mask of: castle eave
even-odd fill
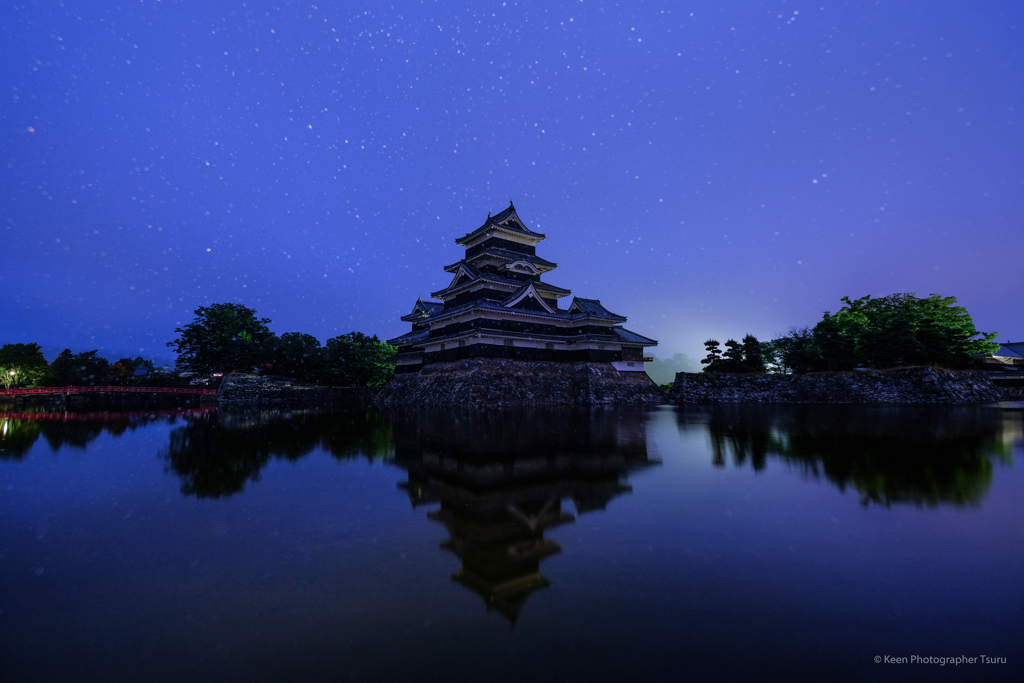
[[[444,299],[448,297],[456,296],[462,292],[469,291],[482,287],[484,283],[497,286],[492,288],[503,289],[510,293],[517,291],[528,283],[518,280],[512,280],[489,274],[481,274],[476,279],[453,286],[431,293],[432,298]],[[531,282],[539,293],[543,293],[551,298],[561,298],[572,294],[571,290],[540,282]]]

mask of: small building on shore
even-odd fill
[[[465,257],[444,268],[453,277],[446,287],[431,294],[432,300],[417,299],[411,312],[401,319],[412,324],[411,332],[387,341],[400,349],[395,357],[397,374],[417,372],[429,364],[475,358],[504,359],[523,361],[582,361],[611,363],[618,372],[643,372],[645,362],[652,360],[643,353],[658,342],[621,327],[627,317],[607,310],[599,300],[574,297],[566,307],[563,302],[572,291],[542,280],[558,266],[536,254],[536,246],[546,236],[528,228],[511,202],[508,207],[456,241],[465,248]]]
[[[1024,373],[1024,342],[1007,342],[1001,343],[998,350],[991,354],[977,357],[979,367],[984,370],[989,371],[1017,373]]]

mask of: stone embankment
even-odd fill
[[[414,373],[397,374],[381,391],[377,398],[378,405],[490,406],[509,405],[549,405],[656,404],[665,402],[665,395],[644,372],[618,372],[610,363],[530,361],[477,358],[431,364]]]
[[[668,393],[674,404],[738,403],[783,403],[806,404],[822,403],[853,404],[962,404],[1000,401],[1004,399],[1003,391],[994,385],[984,373],[973,371],[953,371],[930,367],[910,367],[881,371],[826,372],[802,375],[677,373],[675,381]]]
[[[1024,401],[1024,388],[1018,387],[1002,387],[1002,389],[1004,400],[1019,401]]]
[[[992,373],[992,381],[1003,393],[1004,400],[1011,401],[1020,401],[1024,400],[1024,376],[1017,374],[1008,376],[1001,373]]]
[[[306,407],[344,405],[364,407],[372,405],[379,389],[367,387],[309,387],[283,386],[265,377],[255,375],[234,373],[224,376],[218,391],[218,400],[220,404],[239,405]]]

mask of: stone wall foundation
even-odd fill
[[[417,372],[398,374],[383,388],[377,398],[378,405],[550,405],[655,404],[666,402],[664,394],[645,372],[619,372],[609,363],[582,361],[572,362],[526,361],[499,359],[475,358],[427,365]]]
[[[861,371],[805,374],[801,375],[757,374],[678,373],[669,394],[674,404],[728,403],[747,403],[926,404],[963,404],[1001,401],[1005,399],[1004,392],[992,383],[985,373],[967,370],[952,371],[933,367],[908,367],[882,371]]]
[[[224,376],[217,395],[218,403],[223,405],[246,404],[261,406],[306,407],[343,405],[365,407],[372,405],[379,389],[368,387],[325,387],[317,386],[309,387],[281,386],[266,378],[258,375],[232,373]]]

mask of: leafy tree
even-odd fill
[[[777,363],[783,372],[804,373],[821,369],[820,361],[821,357],[820,351],[814,339],[813,331],[808,327],[798,328],[790,328],[789,334],[772,341],[772,347],[777,357]]]
[[[326,345],[326,375],[333,383],[341,385],[380,386],[386,383],[393,375],[395,365],[389,359],[398,352],[396,348],[379,340],[376,335],[369,337],[359,332],[352,332],[327,340]]]
[[[303,382],[317,381],[323,378],[325,367],[325,357],[319,341],[311,335],[295,332],[282,334],[275,342],[273,359],[273,373],[292,377]]]
[[[827,311],[820,322],[813,328],[812,337],[817,353],[809,353],[808,357],[820,356],[820,363],[816,363],[818,369],[829,370],[849,370],[855,367],[857,358],[855,351],[855,339],[841,323],[837,318],[830,316]]]
[[[716,372],[720,371],[720,367],[722,359],[720,348],[720,344],[717,340],[709,339],[704,344],[707,351],[707,356],[700,363],[706,366],[703,371],[707,373]]]
[[[110,364],[108,360],[99,356],[97,350],[74,354],[68,349],[64,349],[50,366],[46,379],[46,383],[51,386],[74,386],[97,385],[105,384],[110,373]]]
[[[986,334],[977,331],[966,309],[956,305],[956,297],[944,297],[934,294],[922,299],[910,292],[877,298],[841,299],[846,305],[834,314],[826,312],[814,328],[792,328],[788,334],[772,341],[768,346],[779,370],[799,373],[828,370],[848,370],[860,365],[877,368],[938,363],[948,367],[970,367],[975,354],[991,353],[999,346],[992,341],[998,333]]]
[[[956,305],[956,298],[933,294],[921,299],[912,293],[901,293],[877,298],[866,296],[852,301],[848,296],[841,299],[846,305],[832,317],[854,340],[854,355],[864,364],[879,368],[917,364],[936,363],[952,367],[970,367],[974,355],[991,353],[999,347],[993,341],[998,333],[985,334],[977,330],[970,315],[964,307]]]
[[[109,372],[110,364],[108,360],[102,357],[98,356],[98,350],[94,350],[77,354],[74,359],[78,370],[78,375],[74,384],[89,385],[96,385],[103,384]]]
[[[178,353],[177,367],[201,374],[237,371],[249,372],[271,360],[274,343],[274,336],[267,326],[270,322],[268,318],[256,319],[256,311],[239,304],[224,303],[196,309],[196,319],[184,327],[174,330],[181,335],[167,344]]]
[[[113,380],[122,384],[134,377],[135,366],[133,361],[128,358],[122,358],[110,366],[110,374]]]
[[[723,358],[718,371],[723,372],[741,372],[743,368],[743,350],[739,343],[732,339],[728,339],[725,343],[726,350],[723,355]]]
[[[742,368],[742,372],[762,373],[766,372],[766,367],[762,345],[755,336],[748,334],[742,339],[742,351],[743,355]]]
[[[742,343],[731,339],[727,340],[725,344],[726,350],[724,354],[720,354],[718,340],[709,340],[704,343],[709,355],[700,362],[706,365],[703,372],[712,373],[716,372],[727,373],[766,372],[766,365],[765,354],[770,352],[768,345],[760,343],[753,335],[748,334],[743,339]]]
[[[766,368],[766,372],[770,373],[787,374],[792,371],[786,360],[786,356],[784,352],[784,342],[783,338],[778,338],[762,343],[762,354]]]
[[[0,382],[5,390],[25,384],[33,384],[45,377],[47,367],[47,363],[39,345],[35,343],[28,344],[6,344],[0,348]]]
[[[395,369],[395,363],[391,360],[399,350],[397,348],[379,340],[373,335],[373,342],[365,347],[361,364],[368,378],[366,384],[372,387],[383,386],[393,377]]]
[[[46,384],[50,386],[71,386],[78,375],[77,371],[78,367],[75,363],[75,355],[68,349],[64,349],[57,357],[49,367],[46,379]]]

